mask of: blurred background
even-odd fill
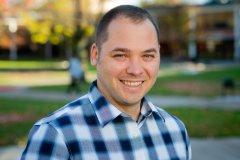
[[[192,141],[194,160],[206,159],[231,160],[240,159],[240,32],[240,0],[118,0],[0,0],[0,159],[7,160],[16,159],[20,154],[26,142],[28,133],[35,121],[47,115],[72,100],[87,92],[89,85],[96,77],[96,69],[89,64],[89,49],[94,40],[94,31],[98,20],[106,11],[120,4],[130,4],[142,7],[149,11],[155,18],[160,28],[161,58],[160,71],[155,85],[148,94],[149,98],[157,105],[177,116],[185,123]],[[69,59],[77,55],[81,63],[83,74],[80,80],[79,90],[68,91],[71,80]]]

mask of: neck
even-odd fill
[[[141,104],[139,103],[133,105],[129,106],[131,105],[127,106],[129,105],[121,106],[116,104],[115,106],[121,111],[128,115],[135,121],[137,121],[140,113],[141,108]]]

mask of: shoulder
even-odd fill
[[[56,126],[63,125],[66,123],[70,123],[71,119],[75,117],[80,117],[85,115],[83,114],[89,114],[84,112],[86,112],[86,109],[84,108],[91,108],[89,107],[84,107],[90,105],[91,105],[87,94],[69,103],[57,110],[45,117],[41,119],[34,124],[36,126],[47,124],[51,124],[52,126]],[[88,112],[90,112],[89,110]]]
[[[166,125],[169,129],[170,130],[174,130],[172,131],[177,130],[184,131],[185,133],[186,129],[185,124],[180,119],[174,115],[159,107],[156,107],[158,112],[159,112],[162,117],[164,120]]]
[[[173,115],[161,108],[157,107],[158,112],[161,113],[162,117],[163,117],[165,122],[164,123],[166,127],[166,132],[170,134],[174,141],[174,142],[178,143],[178,147],[176,147],[180,150],[183,150],[181,149],[185,148],[186,157],[183,159],[191,159],[191,151],[190,140],[188,135],[187,130],[184,123],[177,117]],[[181,145],[179,144],[183,144],[183,148],[178,148]]]

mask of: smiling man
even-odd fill
[[[97,67],[97,85],[99,90],[108,101],[123,112],[128,114],[136,121],[140,112],[142,99],[155,82],[159,68],[160,60],[159,45],[156,31],[152,22],[148,19],[141,21],[137,19],[136,20],[122,16],[118,16],[108,25],[105,35],[99,35],[100,40],[97,39],[97,44],[93,44],[91,52],[91,63]],[[107,37],[104,42],[101,37]]]
[[[97,79],[92,84],[90,88],[89,93],[70,103],[49,116],[38,121],[30,131],[28,143],[22,155],[21,159],[27,159],[31,160],[40,159],[74,159],[93,160],[97,159],[132,160],[186,160],[191,159],[191,149],[189,143],[189,139],[184,124],[178,119],[160,108],[153,105],[145,96],[155,82],[159,70],[160,60],[160,56],[159,33],[157,25],[147,11],[137,7],[127,5],[123,5],[115,8],[106,13],[99,22],[96,33],[96,40],[91,49],[91,64],[97,67]]]

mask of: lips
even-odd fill
[[[124,80],[120,80],[123,84],[129,87],[137,87],[141,85],[144,81],[130,81]]]

